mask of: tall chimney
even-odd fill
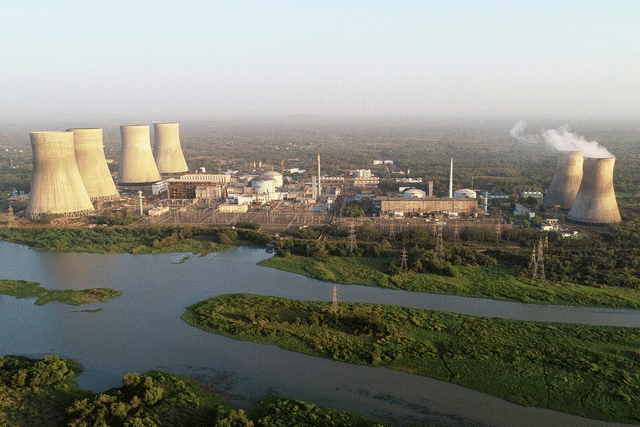
[[[317,193],[318,191],[318,197],[321,197],[322,188],[321,179],[320,159],[320,154],[318,154],[318,165],[317,182],[318,188]]]
[[[450,172],[449,189],[449,198],[453,198],[453,158],[451,158]]]

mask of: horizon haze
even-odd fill
[[[0,113],[5,121],[59,118],[72,120],[127,117],[136,121],[152,116],[156,121],[238,116],[251,117],[299,115],[373,117],[499,118],[547,117],[572,119],[640,117],[637,95],[640,91],[640,29],[635,21],[640,9],[636,2],[543,2],[524,6],[492,2],[479,4],[461,1],[435,5],[430,2],[263,2],[198,2],[142,1],[129,4],[119,0],[85,3],[71,0],[62,7],[52,2],[16,2],[3,6],[4,23],[0,28],[3,56],[0,84]]]

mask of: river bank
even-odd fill
[[[282,270],[320,280],[336,283],[379,287],[417,292],[465,296],[526,303],[531,304],[548,304],[639,309],[640,305],[640,291],[634,289],[605,287],[593,287],[567,283],[560,284],[526,280],[514,276],[500,267],[452,266],[453,276],[446,276],[439,274],[405,271],[390,273],[388,267],[394,258],[340,257],[331,256],[320,259],[289,254],[283,257],[278,256],[263,260],[258,265]]]
[[[619,422],[640,423],[637,407],[640,402],[640,333],[637,329],[536,323],[476,317],[382,305],[299,301],[258,295],[233,294],[216,296],[188,307],[183,319],[190,324],[204,330],[243,340],[275,345],[288,350],[352,363],[386,367],[451,382],[494,395],[522,405],[552,409],[586,417]]]
[[[36,359],[11,356],[0,356],[0,425],[9,425],[17,427],[57,427],[63,425],[74,427],[90,425],[143,425],[147,427],[195,425],[202,426],[257,426],[272,427],[292,424],[310,426],[338,425],[360,427],[383,427],[383,425],[349,413],[328,408],[298,400],[272,398],[261,402],[255,410],[250,412],[232,409],[220,394],[208,392],[193,380],[161,371],[125,375],[122,386],[97,394],[79,388],[73,380],[80,368],[75,361],[52,356]]]

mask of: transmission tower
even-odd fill
[[[349,223],[349,240],[350,252],[353,253],[354,249],[358,248],[357,247],[355,231],[353,223]]]
[[[544,244],[542,237],[536,246],[535,244],[532,251],[532,256],[531,261],[529,267],[532,271],[532,278],[535,280],[539,280],[546,281],[545,271],[544,266],[544,252],[543,254]]]
[[[338,310],[338,299],[337,288],[334,284],[332,295],[332,310],[333,314],[337,314]]]
[[[536,259],[538,266],[537,268],[539,276],[538,278],[543,281],[546,281],[544,263],[544,257],[543,250],[544,246],[543,241],[544,240],[540,239],[538,247],[538,250]]]
[[[496,223],[496,234],[497,240],[500,240],[501,238],[502,224],[502,220],[503,219],[499,218]]]
[[[532,254],[529,266],[529,270],[531,270],[533,271],[532,276],[535,280],[537,264],[536,261],[536,246],[534,245],[532,252]]]
[[[396,228],[394,224],[390,224],[392,225],[389,225],[389,239],[395,239],[395,234],[396,236],[395,230]]]
[[[549,245],[548,233],[546,233],[545,236],[545,251],[549,252],[548,251]]]
[[[437,226],[437,236],[436,251],[439,259],[441,263],[444,263],[445,261],[444,244],[443,239],[442,226]]]
[[[458,221],[456,221],[458,220],[454,221],[453,228],[454,239],[457,240],[459,239],[459,229],[460,227]]]
[[[408,257],[407,255],[406,246],[403,246],[403,249],[401,253],[401,264],[400,269],[403,270],[408,270],[407,261]]]

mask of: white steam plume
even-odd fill
[[[510,130],[510,135],[521,142],[528,143],[532,144],[537,143],[541,140],[539,135],[525,135],[524,130],[527,125],[526,121],[521,120]]]
[[[603,147],[596,141],[588,141],[583,137],[575,134],[569,131],[568,126],[564,126],[557,129],[552,129],[544,130],[541,134],[545,143],[548,147],[558,151],[581,151],[586,158],[607,158],[616,157]],[[531,143],[539,141],[539,135],[524,135],[524,129],[527,123],[521,119],[510,132],[510,135],[522,142],[527,142]]]

